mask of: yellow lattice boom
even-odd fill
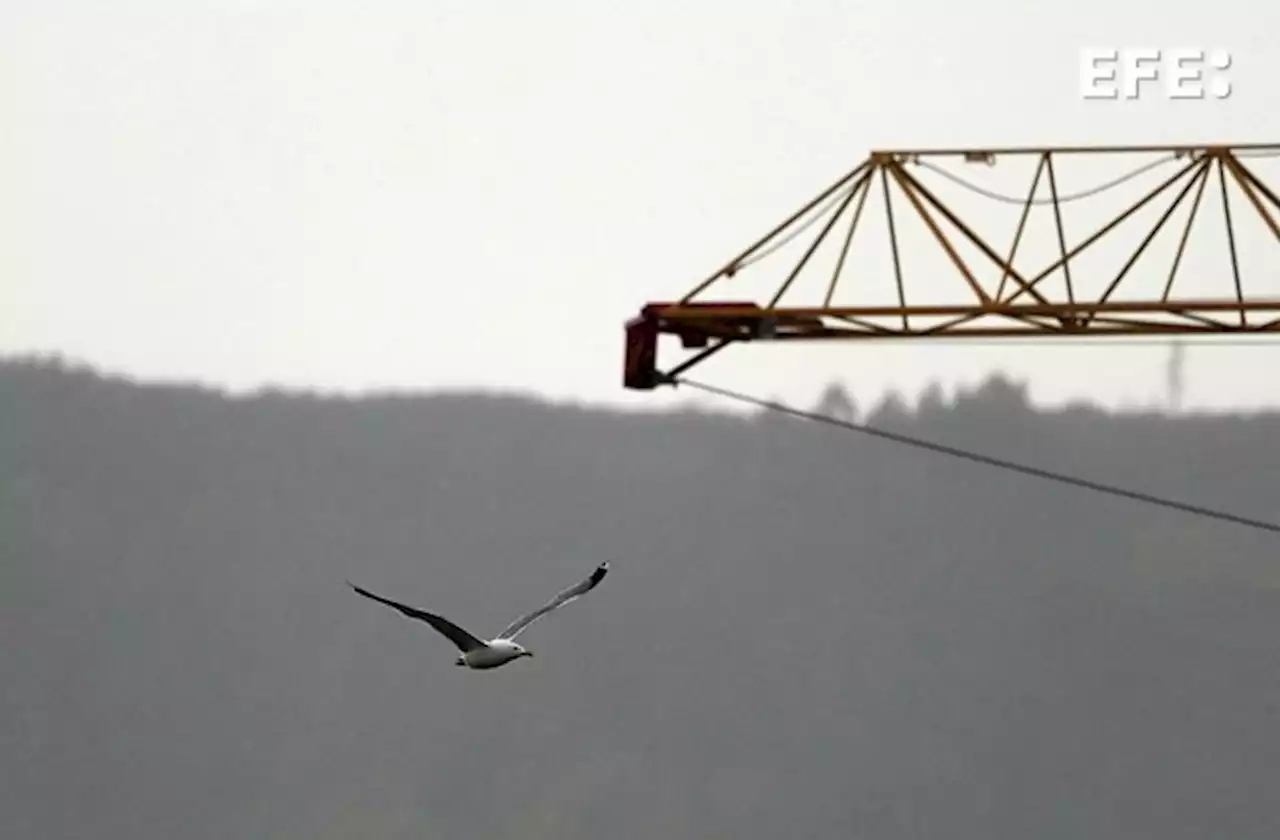
[[[875,152],[677,301],[648,303],[627,325],[625,387],[652,390],[733,344],[761,341],[865,340],[992,337],[1261,333],[1280,331],[1280,223],[1280,200],[1264,178],[1266,164],[1280,158],[1280,144],[904,150]],[[659,338],[675,335],[686,355],[665,371],[659,366]]]

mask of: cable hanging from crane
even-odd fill
[[[833,417],[817,412],[794,408],[780,403],[682,377],[672,377],[671,385],[684,385],[733,400],[804,419],[814,421],[916,447],[1040,478],[1067,484],[1200,516],[1280,534],[1280,524],[1204,507],[1065,474],[926,440]]]
[[[1102,184],[1073,194],[1029,200],[1025,197],[1007,195],[984,188],[928,161],[918,161],[917,165],[934,172],[971,191],[991,200],[1021,206],[1029,205],[1038,206],[1053,204],[1060,205],[1096,196],[1130,181],[1147,172],[1177,159],[1178,155],[1168,155],[1146,164]]]
[[[997,192],[980,186],[936,164],[923,160],[915,161],[916,165],[934,172],[947,179],[975,193],[991,200],[1018,206],[1039,206],[1056,204],[1060,205],[1096,196],[1128,182],[1147,172],[1174,161],[1182,155],[1178,153],[1173,153],[1149,162],[1111,180],[1091,188],[1070,194],[1029,200],[1024,196],[1014,196]],[[1242,158],[1272,158],[1280,156],[1277,152],[1266,150],[1240,150],[1235,156]]]
[[[1137,336],[1216,335],[1280,336],[1280,299],[1245,294],[1228,184],[1280,243],[1280,195],[1241,159],[1280,157],[1280,143],[1105,147],[877,150],[676,302],[651,302],[626,323],[623,386],[638,390],[684,385],[759,407],[1014,472],[1273,533],[1280,533],[1280,524],[1204,507],[830,417],[685,378],[686,372],[727,348],[756,342],[906,340],[960,341],[1056,339],[1078,343],[1103,338],[1129,340]],[[929,159],[962,157],[966,161],[991,163],[1004,156],[1034,156],[1040,160],[1025,198],[1011,198],[977,187],[977,192],[1024,207],[1007,253],[999,251],[906,169],[913,163],[949,176]],[[831,303],[874,176],[881,180],[897,303]],[[908,306],[891,192],[893,184],[927,228],[976,299],[959,303],[938,298]],[[1192,297],[1172,293],[1205,188],[1216,170],[1227,249],[1226,276],[1232,280],[1232,295]],[[1150,203],[1169,193],[1176,193],[1137,247],[1118,255],[1116,272],[1103,291],[1079,295],[1070,270],[1081,254]],[[1174,159],[1188,159],[1174,174],[1095,228],[1093,233],[1068,250],[1059,206],[1110,190]],[[775,251],[824,219],[825,224],[766,304],[745,300],[746,292],[729,300],[703,292]],[[1060,257],[1032,277],[1014,268],[1015,257],[1042,172],[1048,172],[1054,210]],[[1062,156],[1154,154],[1161,158],[1100,185],[1069,195],[1058,194],[1052,160]],[[1161,287],[1140,297],[1120,298],[1120,286],[1134,287],[1131,270],[1178,208],[1189,206],[1178,245]],[[779,305],[849,207],[853,207],[839,255],[820,304]],[[1000,273],[999,283],[983,281],[954,245],[963,240],[974,246]],[[658,367],[658,340],[663,336],[677,338],[689,353],[678,365]],[[1066,296],[1050,293],[1043,282],[1059,270]]]

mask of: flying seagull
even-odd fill
[[[586,579],[561,592],[545,605],[515,620],[496,637],[485,642],[441,616],[381,597],[347,581],[356,593],[391,607],[408,617],[424,621],[455,644],[461,652],[454,664],[480,670],[492,669],[524,656],[532,657],[533,653],[514,641],[515,637],[539,618],[578,598],[598,585],[608,572],[609,564],[604,561]]]

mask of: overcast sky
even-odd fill
[[[0,352],[55,352],[145,379],[194,379],[241,389],[268,383],[341,390],[483,386],[640,407],[662,407],[671,394],[637,394],[621,389],[622,323],[647,300],[675,299],[875,148],[1280,140],[1280,59],[1272,44],[1280,13],[1259,2],[943,2],[861,3],[483,2],[292,2],[69,2],[8,0],[0,15]],[[1033,396],[1047,404],[1085,395],[1112,406],[1162,400],[1166,351],[1158,348],[877,345],[798,350],[773,346],[732,350],[698,370],[707,381],[804,402],[837,377],[868,401],[892,386],[913,394],[933,379],[952,387],[998,367],[1031,380]],[[1082,46],[1212,47],[1230,52],[1232,93],[1226,100],[1164,102],[1157,89],[1137,101],[1083,101],[1078,89]],[[1254,370],[1280,362],[1277,345],[1192,349],[1187,368],[1188,402],[1216,408],[1280,402]],[[1280,251],[1257,230],[1241,243],[1249,293],[1280,298]],[[943,278],[906,255],[907,286],[920,302],[956,302],[954,273]],[[1198,256],[1199,290],[1230,294],[1228,262]],[[1074,239],[1106,220],[1108,211],[1072,206]],[[853,263],[861,276],[887,277],[891,269],[871,248]],[[1080,170],[1064,192],[1091,187],[1105,173]],[[995,225],[993,239],[1006,244],[1013,227]],[[988,212],[972,198],[965,218]],[[851,285],[840,302],[859,302]]]

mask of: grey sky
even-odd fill
[[[1278,13],[1260,3],[945,3],[705,3],[243,2],[9,2],[0,9],[0,351],[59,351],[109,369],[148,378],[200,379],[242,389],[268,383],[348,390],[479,385],[641,407],[667,406],[671,393],[635,395],[620,388],[622,322],[647,300],[675,298],[876,147],[1280,140],[1279,57],[1269,46]],[[1032,379],[1032,395],[1048,403],[1086,394],[1111,405],[1152,403],[1162,394],[1165,352],[1160,349],[945,347],[745,349],[699,369],[708,381],[808,402],[825,382],[840,377],[865,401],[891,386],[913,393],[930,381],[971,382],[995,366]],[[1084,102],[1077,92],[1080,47],[1145,45],[1227,48],[1235,92],[1225,101]],[[1215,406],[1264,404],[1250,370],[1280,359],[1280,345],[1193,350],[1188,357],[1188,402]],[[1280,279],[1261,262],[1253,293],[1280,296]],[[1279,256],[1256,234],[1242,245],[1245,260]],[[923,262],[909,281],[928,296],[929,272]],[[859,270],[884,272],[868,255]]]

